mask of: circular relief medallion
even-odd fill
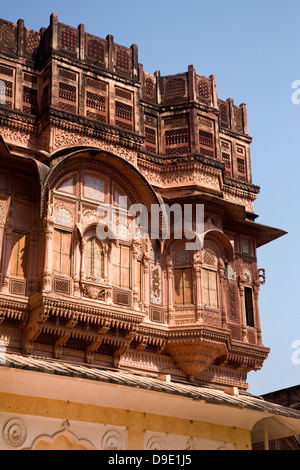
[[[123,439],[120,433],[119,433],[115,431],[109,431],[103,436],[102,443],[102,448],[105,450],[122,450],[123,448]]]
[[[166,447],[164,442],[161,438],[157,436],[152,436],[148,441],[146,446],[146,450],[164,450]]]
[[[25,441],[27,436],[27,432],[24,424],[21,420],[17,419],[12,419],[6,423],[3,430],[3,434],[4,440],[6,444],[12,447],[20,447]]]

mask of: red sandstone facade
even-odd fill
[[[202,77],[190,65],[187,72],[169,76],[147,73],[139,63],[137,45],[127,48],[115,43],[112,35],[102,39],[86,33],[83,24],[76,28],[59,23],[57,16],[52,14],[49,28],[36,32],[25,27],[21,19],[16,25],[0,19],[0,161],[0,251],[1,257],[0,286],[0,336],[7,352],[46,357],[110,367],[117,367],[167,375],[180,380],[190,379],[223,387],[234,386],[246,391],[247,372],[261,368],[269,350],[262,343],[258,301],[260,285],[264,282],[264,273],[257,268],[257,248],[282,235],[283,231],[258,224],[252,207],[260,188],[252,183],[246,104],[236,106],[231,98],[224,101],[217,96],[215,76]],[[130,204],[143,204],[150,210],[152,204],[205,204],[205,240],[203,250],[186,251],[185,241],[172,237],[168,240],[136,239],[130,241],[122,239],[122,220],[119,214],[115,222],[117,237],[102,242],[97,239],[97,226],[102,220],[97,211],[99,204],[109,204],[118,209],[119,195],[127,195]]]

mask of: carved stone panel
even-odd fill
[[[234,443],[223,441],[218,441],[211,439],[195,438],[195,437],[173,434],[169,434],[158,432],[154,432],[146,430],[144,433],[144,449],[147,450],[217,450],[236,450],[236,446]]]
[[[151,265],[151,303],[157,304],[161,304],[162,300],[161,284],[161,270],[159,266],[155,265]]]

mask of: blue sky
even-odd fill
[[[116,42],[128,47],[133,43],[139,46],[139,61],[150,74],[159,69],[162,75],[185,72],[191,63],[201,75],[216,74],[218,96],[222,99],[232,97],[237,105],[243,102],[247,104],[248,111],[249,133],[254,139],[251,148],[253,182],[261,187],[261,192],[255,204],[255,212],[260,215],[258,222],[286,230],[289,234],[258,250],[258,266],[266,269],[267,283],[261,288],[260,309],[264,345],[271,347],[271,352],[261,371],[248,374],[249,392],[258,395],[299,384],[300,364],[292,363],[292,343],[300,339],[300,311],[298,295],[300,291],[298,270],[300,266],[299,245],[299,205],[298,182],[300,167],[300,106],[292,103],[292,82],[300,79],[300,41],[299,30],[300,2],[292,0],[288,2],[263,0],[249,2],[234,0],[208,2],[200,0],[154,0],[147,2],[141,0],[79,1],[53,1],[49,2],[16,0],[12,2],[2,2],[0,17],[14,23],[20,18],[25,20],[25,26],[36,30],[49,25],[49,18],[52,12],[57,13],[60,22],[76,27],[82,22],[87,32],[103,37],[112,34]]]

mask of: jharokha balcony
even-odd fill
[[[285,234],[281,230],[259,224],[252,207],[260,189],[252,182],[250,150],[251,138],[248,133],[246,104],[236,105],[232,99],[222,100],[217,96],[215,76],[203,77],[191,65],[186,72],[164,77],[159,72],[147,73],[138,61],[138,49],[135,44],[129,48],[116,44],[111,34],[104,39],[86,33],[82,24],[76,29],[58,22],[57,15],[52,14],[49,27],[36,32],[26,28],[22,20],[15,24],[0,21],[0,60],[0,249],[1,263],[0,306],[1,338],[8,352],[113,367],[168,374],[177,379],[247,389],[247,372],[261,368],[270,350],[263,345],[258,300],[260,287],[265,281],[265,273],[257,267],[257,248]],[[187,251],[185,237],[176,236],[176,222],[172,214],[168,219],[170,237],[152,236],[150,223],[143,236],[125,237],[126,230],[145,208],[148,223],[152,206],[182,209],[180,223],[184,223],[183,208],[188,203],[192,208],[191,230],[195,230],[197,205],[203,205],[203,246]],[[102,240],[98,232],[105,229],[107,212],[111,215],[108,237]]]

